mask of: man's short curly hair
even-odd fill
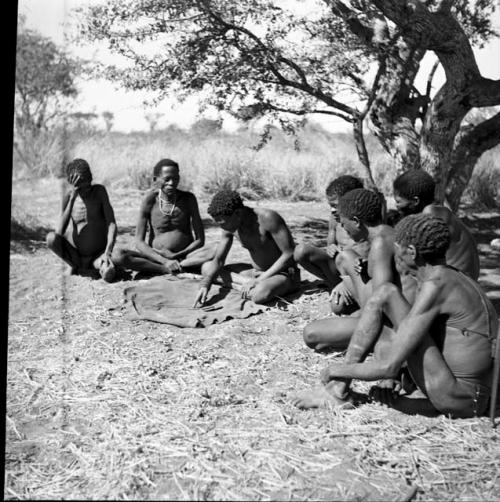
[[[340,198],[346,193],[354,189],[363,188],[363,184],[361,180],[353,176],[349,175],[343,175],[336,178],[327,185],[326,192],[327,197],[336,196]]]
[[[358,188],[348,192],[340,198],[339,203],[338,210],[341,216],[351,219],[355,217],[361,221],[369,225],[373,225],[382,221],[382,202],[381,198],[376,192],[362,188]]]
[[[420,201],[424,206],[430,204],[434,201],[435,193],[435,182],[431,176],[426,172],[420,169],[411,169],[396,178],[393,183],[393,191],[407,199],[411,199],[414,197],[419,197]]]
[[[444,258],[448,249],[450,242],[450,233],[448,225],[442,219],[422,213],[406,216],[397,224],[395,230],[396,234],[395,241],[402,246],[414,245],[419,255],[426,260],[440,258]]]
[[[168,166],[175,167],[179,171],[179,167],[178,163],[171,159],[166,158],[168,159],[161,159],[161,160],[157,162],[153,169],[153,177],[157,177],[160,175],[161,171],[162,168]]]
[[[76,158],[67,164],[66,169],[66,176],[68,180],[74,174],[79,174],[77,175],[88,177],[92,180],[92,176],[89,164],[85,159]]]
[[[213,218],[220,216],[228,216],[233,214],[238,209],[244,207],[243,201],[237,191],[224,189],[215,194],[212,199],[207,210],[208,214]]]

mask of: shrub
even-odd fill
[[[500,208],[500,164],[495,163],[493,156],[490,155],[485,158],[480,160],[474,171],[464,195],[469,200],[471,204],[479,209],[487,210]]]

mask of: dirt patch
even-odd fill
[[[6,463],[5,499],[60,499],[299,500],[489,500],[500,499],[500,454],[498,429],[493,430],[486,418],[462,420],[408,416],[374,403],[352,410],[299,411],[290,404],[289,395],[318,383],[318,372],[339,353],[323,355],[309,351],[302,341],[302,328],[311,320],[327,314],[327,292],[316,288],[292,302],[246,320],[233,320],[204,329],[183,329],[147,322],[130,322],[111,309],[121,303],[125,281],[107,285],[103,281],[61,274],[64,266],[42,245],[30,251],[23,248],[11,254],[7,394]],[[290,224],[297,241],[323,242],[327,207],[319,203],[258,202],[278,210]],[[129,244],[141,195],[140,191],[111,192],[120,231],[119,244]],[[481,281],[493,298],[500,294],[498,263],[486,245],[487,236],[481,238],[481,261],[492,266],[482,269]],[[58,194],[46,189],[45,198],[39,193],[37,214],[42,225],[52,229],[59,206]],[[28,190],[18,186],[12,195],[21,201],[29,199]],[[244,259],[245,251],[236,244],[228,260]],[[207,241],[217,240],[218,230],[211,225],[207,230]],[[365,393],[369,386],[358,382],[355,389]],[[206,202],[201,202],[202,217],[206,218]]]

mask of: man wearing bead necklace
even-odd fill
[[[300,274],[293,257],[295,244],[289,229],[281,216],[273,210],[245,206],[238,193],[231,190],[222,190],[215,194],[208,208],[208,213],[222,229],[222,235],[213,258],[202,266],[203,279],[193,307],[205,305],[211,284],[218,275],[223,282],[235,285],[242,291],[242,297],[259,304],[268,302],[277,296],[285,295],[297,291],[300,286]],[[225,261],[233,242],[235,233],[242,245],[250,254],[252,264],[237,263],[224,266]]]
[[[170,159],[162,159],[153,167],[153,189],[146,194],[142,202],[135,235],[135,250],[120,248],[115,250],[113,261],[122,267],[154,275],[177,273],[181,271],[199,272],[201,264],[213,257],[213,249],[204,247],[205,235],[196,197],[192,193],[177,189],[180,179],[178,163]],[[145,239],[149,226],[149,239]]]

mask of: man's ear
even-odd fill
[[[418,253],[415,246],[411,244],[407,246],[408,252],[408,253],[412,258],[415,261],[417,257]]]
[[[355,223],[355,226],[356,224],[357,228],[360,228],[361,227],[361,223],[359,219],[359,218],[354,216],[352,219]]]
[[[420,205],[420,198],[417,196],[415,196],[412,198],[413,204],[416,208],[417,207]]]

